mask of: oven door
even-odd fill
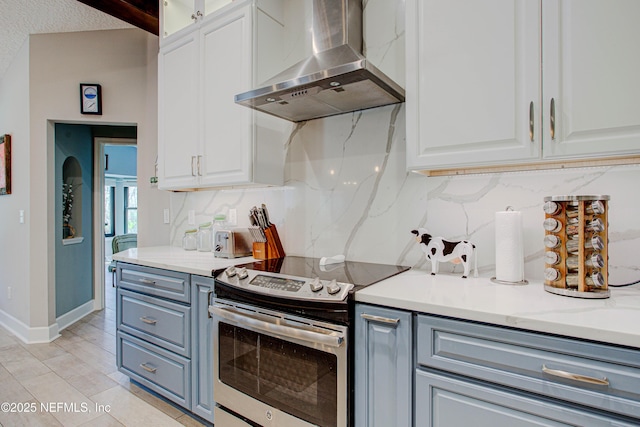
[[[213,343],[214,399],[216,403],[262,426],[301,426],[310,425],[347,427],[347,327],[308,319],[220,299],[214,299],[209,309],[214,321],[214,336]]]

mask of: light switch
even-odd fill
[[[164,209],[163,215],[164,219],[164,224],[169,224],[170,222],[170,216],[169,209]]]
[[[19,210],[19,223],[24,224],[24,210]]]
[[[234,207],[233,209],[229,209],[228,213],[228,217],[227,222],[229,226],[237,226],[237,211]]]

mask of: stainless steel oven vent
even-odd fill
[[[273,77],[258,88],[235,96],[236,103],[279,117],[295,122],[330,116],[397,103],[404,102],[405,98],[404,89],[370,63],[362,54],[362,0],[313,0],[312,31],[313,55]]]

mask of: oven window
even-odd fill
[[[337,359],[335,355],[220,322],[219,327],[219,379],[226,384],[267,404],[316,425],[325,426],[337,426]]]

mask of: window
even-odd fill
[[[124,213],[125,217],[124,226],[124,233],[137,233],[137,228],[138,224],[137,217],[137,186],[129,186],[124,188]]]
[[[106,237],[113,237],[115,234],[115,187],[111,186],[105,186],[105,192],[104,190],[105,198],[104,202],[105,228],[104,232]]]

